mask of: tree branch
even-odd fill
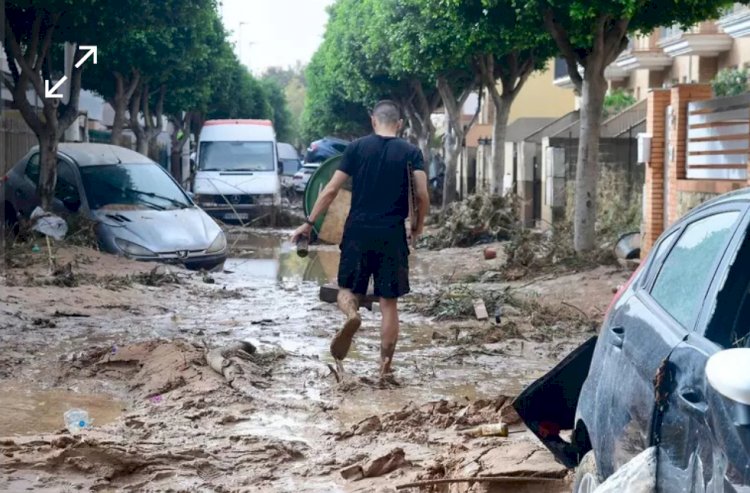
[[[627,35],[627,31],[629,24],[629,19],[617,19],[608,31],[606,35],[605,44],[609,49],[606,54],[605,67],[613,62],[627,46],[628,42]]]
[[[40,9],[36,10],[36,14],[32,24],[31,37],[31,42],[27,49],[25,60],[27,64],[37,70],[39,69],[39,57],[37,57],[42,20],[43,20],[44,11]]]
[[[34,72],[33,68],[29,64],[25,58],[21,47],[10,24],[6,16],[5,24],[6,38],[10,47],[12,56],[8,57],[8,62],[11,67],[13,67],[13,59],[17,62],[21,69],[21,72],[25,74],[27,79],[33,86],[36,91],[41,97],[45,96],[41,80],[38,74]],[[24,97],[26,97],[25,92],[26,88],[24,86]],[[21,80],[19,76],[19,81]]]
[[[10,48],[10,43],[7,38],[3,43],[3,49],[5,53],[8,63],[11,75],[14,85],[18,84],[20,76],[16,62],[12,52]],[[7,33],[8,29],[7,23],[5,27]],[[14,88],[8,87],[9,90],[13,91]]]
[[[59,12],[53,15],[53,22],[51,26],[46,30],[40,54],[33,68],[38,71],[44,62],[48,57],[49,51],[51,47],[54,32],[59,21],[60,16]]]
[[[139,71],[133,68],[132,73],[132,77],[129,86],[125,92],[125,96],[129,101],[132,97],[140,81],[141,76]]]
[[[79,116],[79,102],[82,83],[82,78],[83,64],[79,67],[73,65],[71,74],[71,78],[69,88],[69,99],[67,104],[61,105],[61,109],[59,118],[58,137],[59,139],[67,129]]]
[[[571,43],[568,35],[564,28],[555,21],[552,9],[546,9],[543,16],[544,24],[560,50],[567,64],[569,77],[579,93],[582,89],[583,80],[578,70],[578,63],[581,62],[585,69],[586,64],[585,60],[580,60]]]
[[[150,97],[149,85],[146,83],[143,88],[141,97],[142,99],[141,103],[142,105],[141,111],[142,111],[144,122],[144,128],[148,131],[152,128],[152,124],[151,117],[149,101]]]

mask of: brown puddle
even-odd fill
[[[18,434],[27,434],[56,432],[65,429],[63,414],[70,408],[79,408],[87,411],[93,420],[92,426],[97,427],[115,421],[123,412],[124,404],[106,395],[100,394],[81,394],[69,391],[59,390],[30,390],[4,384],[0,386],[0,393],[2,397],[4,417],[0,422],[0,436],[8,436]]]

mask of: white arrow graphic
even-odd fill
[[[57,98],[61,99],[64,95],[54,92],[67,80],[67,76],[63,76],[59,81],[50,88],[49,85],[50,81],[45,79],[45,98],[51,99],[52,98]]]
[[[75,65],[76,68],[79,68],[87,59],[93,55],[93,63],[97,65],[97,58],[98,50],[97,46],[93,45],[82,45],[77,49],[82,50],[89,50],[84,55]]]

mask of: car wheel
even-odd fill
[[[600,477],[596,462],[595,456],[593,451],[590,451],[585,454],[575,471],[575,476],[573,490],[574,493],[592,493],[600,484]]]

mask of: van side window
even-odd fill
[[[735,225],[740,216],[740,212],[732,211],[717,214],[700,219],[688,225],[666,258],[657,276],[651,292],[652,297],[676,320],[686,329],[692,330],[703,303],[704,297],[714,273],[716,261],[724,252],[728,241],[734,231]]]
[[[705,335],[708,339],[724,348],[741,347],[750,347],[750,278],[747,274],[750,270],[750,238],[745,230],[745,236],[739,249],[734,253],[728,268],[719,280],[716,299],[712,300],[709,306],[710,313]]]
[[[34,185],[38,185],[40,174],[40,156],[38,152],[30,157],[25,168],[25,175],[31,180]]]

